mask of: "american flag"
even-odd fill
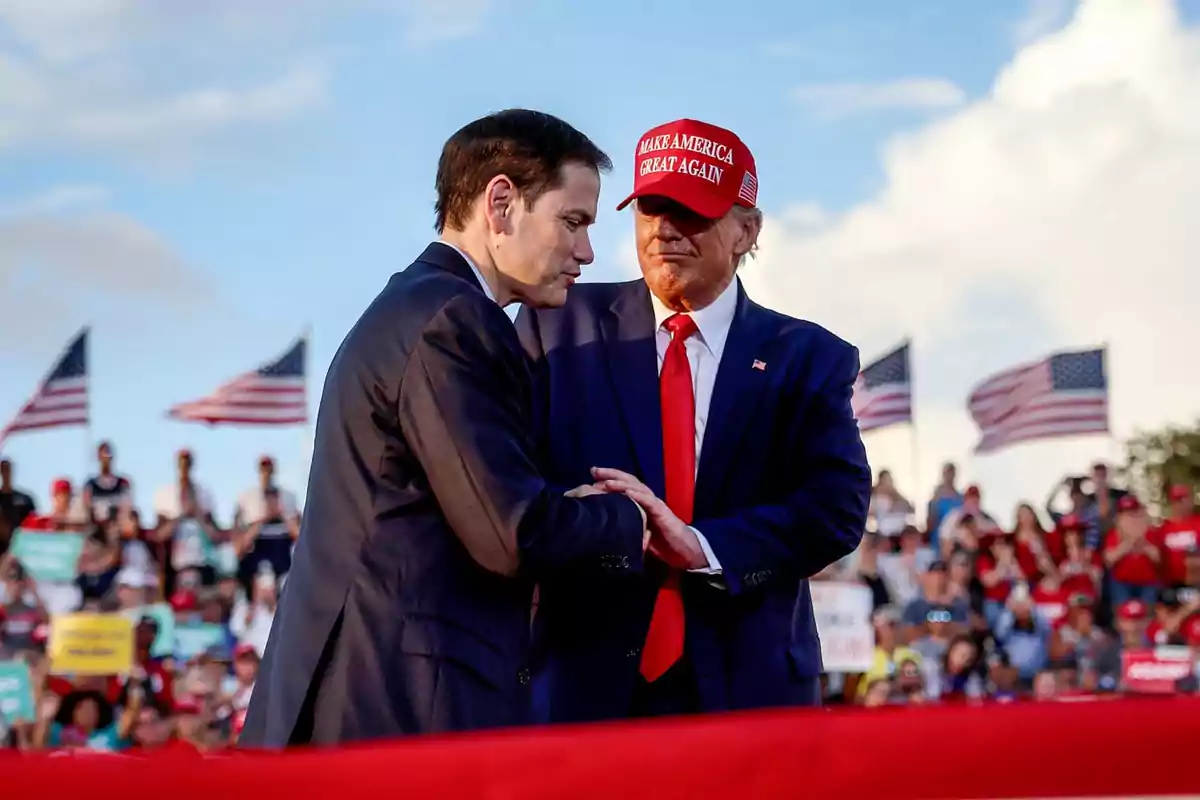
[[[1056,353],[1041,361],[1007,370],[991,377],[979,385],[970,395],[967,409],[981,430],[981,438],[975,449],[977,453],[993,452],[1015,443],[1032,440],[1109,432],[1108,393],[1104,349],[1076,352]]]
[[[861,431],[864,432],[893,425],[912,422],[911,383],[909,361],[909,343],[905,344],[870,364],[862,370],[855,385],[852,400],[852,407]]]
[[[752,172],[746,171],[740,187],[738,197],[749,206],[754,206],[756,203],[758,184],[756,177]]]
[[[273,425],[299,424],[307,422],[305,365],[307,340],[303,336],[281,357],[253,371],[239,376],[223,384],[208,396],[173,406],[166,414],[172,419],[210,424]]]
[[[73,426],[85,426],[89,424],[89,404],[87,362],[88,329],[84,328],[75,337],[33,395],[20,409],[12,421],[0,431],[0,442],[4,441],[10,433]]]

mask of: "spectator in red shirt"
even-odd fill
[[[1162,581],[1165,586],[1176,587],[1187,585],[1187,556],[1200,550],[1200,517],[1196,514],[1193,491],[1188,485],[1173,485],[1168,492],[1171,508],[1170,516],[1154,533],[1153,538],[1162,555]]]
[[[169,709],[174,703],[174,684],[173,663],[168,659],[160,659],[152,655],[152,648],[159,631],[158,623],[151,617],[142,617],[135,629],[134,671],[128,679],[123,676],[115,676],[109,680],[108,696],[114,704],[122,705],[129,694],[129,684],[139,683],[148,703],[152,702]]]
[[[1043,576],[1056,573],[1056,564],[1062,557],[1061,537],[1045,531],[1033,507],[1027,503],[1018,506],[1014,534],[1017,560],[1026,578],[1032,583],[1037,582]]]
[[[1061,518],[1057,530],[1063,544],[1063,556],[1058,565],[1058,571],[1063,589],[1071,596],[1078,594],[1086,595],[1094,601],[1099,595],[1100,583],[1103,573],[1103,562],[1100,553],[1090,553],[1086,547],[1085,524],[1075,515],[1069,514]]]
[[[51,488],[52,507],[47,515],[30,514],[23,523],[21,527],[32,530],[45,531],[80,532],[86,528],[74,506],[73,486],[67,478],[59,478],[52,483]]]
[[[1185,624],[1200,610],[1200,600],[1195,593],[1186,589],[1181,591],[1168,587],[1160,591],[1157,604],[1154,608],[1154,617],[1147,627],[1146,634],[1152,644],[1156,646],[1183,644]]]
[[[1149,521],[1146,513],[1138,499],[1132,495],[1123,495],[1118,502],[1115,525],[1105,538],[1104,559],[1111,572],[1113,604],[1120,606],[1132,600],[1138,600],[1146,606],[1154,605],[1160,583],[1159,578],[1160,553],[1149,535]]]
[[[1053,628],[1057,629],[1066,622],[1068,607],[1071,597],[1071,593],[1063,587],[1056,568],[1054,571],[1043,575],[1032,591],[1032,599],[1038,612]]]
[[[994,627],[1015,584],[1027,581],[1026,577],[1017,558],[1012,535],[1000,533],[985,538],[983,548],[979,554],[977,562],[977,569],[984,593],[984,613],[990,627]]]

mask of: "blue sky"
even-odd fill
[[[222,0],[171,18],[147,4],[97,0],[90,12],[46,12],[26,0],[0,0],[0,83],[15,100],[0,98],[0,300],[0,417],[15,412],[76,328],[92,324],[93,427],[13,437],[4,448],[18,465],[18,482],[44,500],[49,481],[61,473],[80,481],[91,469],[93,442],[107,438],[116,443],[119,468],[134,477],[139,504],[148,507],[153,489],[171,479],[173,450],[186,445],[197,453],[199,478],[217,495],[220,517],[228,519],[236,493],[253,481],[256,456],[272,452],[295,491],[303,491],[308,432],[205,428],[163,420],[164,410],[280,353],[305,324],[314,327],[311,406],[315,412],[322,377],[340,338],[393,271],[406,266],[432,236],[433,171],[441,143],[460,125],[491,110],[526,105],[559,114],[590,134],[613,158],[616,170],[605,180],[601,208],[611,208],[629,188],[632,148],[644,129],[686,115],[733,128],[750,145],[759,163],[762,207],[784,237],[774,253],[764,250],[763,287],[785,286],[790,300],[874,356],[915,326],[872,311],[821,318],[821,296],[804,297],[808,275],[827,283],[836,263],[787,263],[784,252],[805,253],[810,215],[848,226],[864,212],[889,207],[889,187],[903,186],[903,158],[889,154],[897,138],[917,137],[986,101],[1015,56],[1059,35],[1075,4],[1061,0],[760,3],[746,6],[708,0],[572,4],[527,0],[368,1],[294,0],[288,17]],[[597,262],[584,273],[591,281],[633,278],[628,218],[610,210],[594,228]],[[963,424],[937,418],[916,470],[910,488],[927,493],[938,461],[963,451]],[[983,279],[957,288],[947,308],[1015,292],[1014,309],[1038,298],[1029,284],[991,286]],[[1042,349],[1071,343],[1085,332],[1003,315]],[[953,380],[928,403],[951,414],[965,395]],[[1178,35],[1198,17],[1200,2],[1183,2]],[[1179,413],[1173,407],[1140,412],[1130,425]],[[913,311],[927,322],[953,318],[942,307]],[[931,351],[956,333],[935,327],[929,333]],[[902,442],[873,460],[909,459]],[[989,359],[966,358],[981,379]],[[1001,485],[1020,465],[989,476]],[[1014,355],[1000,346],[995,366]],[[913,247],[939,247],[934,237]]]

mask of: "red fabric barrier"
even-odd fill
[[[1136,796],[1200,793],[1195,751],[1200,739],[1200,698],[1167,699],[858,711],[794,711],[731,715],[652,723],[613,724],[428,739],[340,750],[144,760],[109,756],[74,757],[14,756],[0,760],[0,787],[11,797],[137,797],[151,786],[174,797],[413,797],[570,798],[795,797],[978,798]]]

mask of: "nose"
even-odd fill
[[[590,236],[586,229],[579,234],[579,239],[574,250],[573,256],[578,263],[582,266],[590,265],[594,260],[594,251],[590,241]]]
[[[682,234],[679,227],[671,217],[667,214],[659,214],[652,217],[653,221],[652,226],[655,237],[661,240],[672,241],[682,238]]]

